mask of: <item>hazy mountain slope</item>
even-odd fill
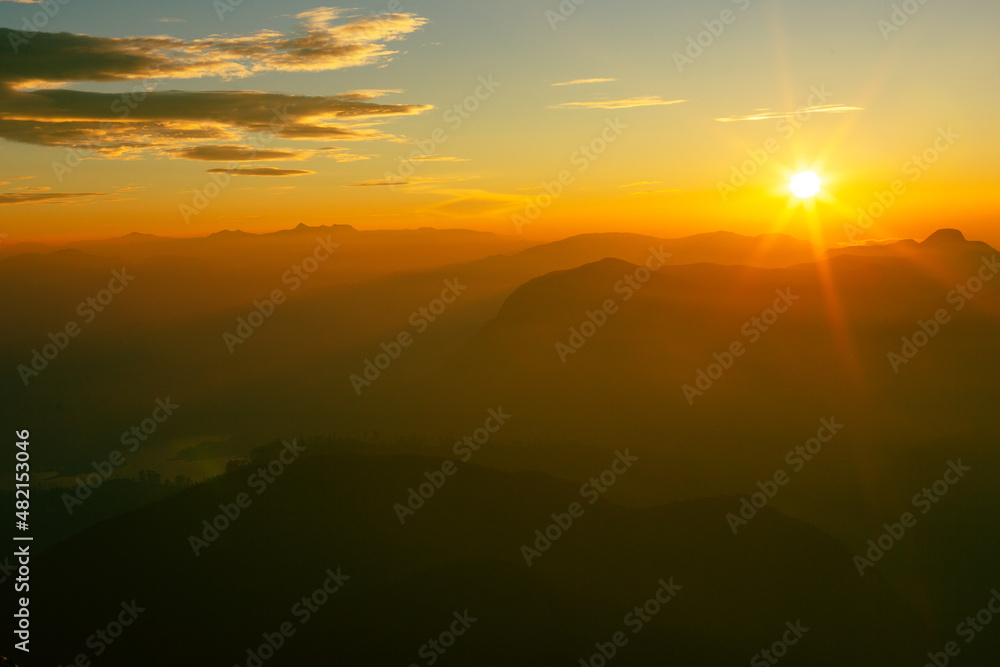
[[[50,465],[84,464],[117,446],[117,435],[148,414],[155,398],[169,395],[184,406],[163,430],[175,437],[254,434],[260,438],[287,435],[289,427],[305,433],[369,432],[374,424],[386,432],[439,434],[442,425],[454,423],[456,413],[474,415],[497,402],[517,406],[520,418],[510,431],[520,439],[622,443],[640,437],[697,450],[705,439],[726,441],[766,428],[786,441],[804,439],[810,424],[831,409],[866,425],[887,414],[899,416],[905,433],[923,435],[955,433],[936,427],[950,414],[964,430],[980,431],[992,424],[987,370],[997,357],[988,355],[996,327],[997,298],[988,289],[944,327],[932,345],[899,371],[908,381],[899,382],[885,356],[939,308],[953,308],[944,297],[955,285],[899,258],[837,257],[829,263],[774,270],[701,264],[662,268],[639,290],[614,291],[624,276],[635,273],[635,266],[614,259],[536,278],[548,263],[496,258],[419,274],[396,275],[347,287],[295,292],[246,342],[229,347],[223,337],[252,311],[252,303],[154,328],[127,327],[115,333],[86,330],[26,388],[14,372],[3,379],[10,399],[3,409],[27,417],[61,404],[72,410],[51,427]],[[737,339],[749,345],[744,357],[691,406],[682,390]],[[609,297],[621,307],[582,350],[561,360],[556,348]],[[358,396],[350,380],[402,332],[411,333],[415,342]],[[789,287],[800,299],[752,345],[742,329]],[[469,288],[420,334],[410,316],[440,296],[445,280],[457,279]],[[139,282],[111,305],[138,308],[157,301]],[[31,347],[8,346],[0,355],[10,370],[29,361]],[[717,409],[742,418],[732,424],[703,418]],[[844,326],[838,338],[829,311],[839,302]],[[788,411],[800,416],[778,425],[767,423],[768,415]],[[954,275],[970,276],[975,267],[962,260],[950,269]],[[922,382],[934,375],[933,390],[925,393]],[[113,412],[102,396],[117,395]],[[583,407],[590,411],[586,421],[574,418]]]
[[[16,254],[17,244],[6,250],[6,259],[0,259],[0,308],[21,314],[0,335],[0,343],[28,343],[87,315],[77,311],[79,304],[106,288],[117,269],[135,277],[117,299],[94,319],[94,326],[102,329],[157,326],[176,320],[193,318],[262,299],[278,288],[288,294],[323,288],[337,288],[386,276],[465,262],[523,248],[527,243],[490,234],[460,230],[436,230],[358,231],[347,225],[312,227],[301,225],[294,229],[262,235],[226,231],[203,238],[175,239],[136,234],[105,241],[90,241],[71,244],[65,249],[41,253]]]
[[[74,244],[88,252],[122,252],[134,265],[119,257],[86,255],[75,249],[43,255],[17,255],[0,262],[0,304],[24,314],[5,329],[0,360],[14,371],[1,382],[9,388],[12,402],[4,408],[26,416],[54,405],[73,405],[85,421],[67,415],[48,436],[58,441],[74,436],[73,456],[85,463],[115,446],[114,439],[155,397],[170,394],[189,405],[196,401],[218,419],[187,430],[190,437],[255,431],[256,425],[232,418],[229,405],[273,405],[277,423],[293,399],[265,400],[277,380],[302,387],[297,413],[309,414],[329,404],[331,397],[312,388],[329,385],[328,376],[339,375],[333,395],[354,395],[347,377],[364,368],[364,360],[381,352],[380,344],[412,328],[411,315],[440,295],[446,280],[456,280],[469,288],[421,338],[420,350],[401,362],[410,365],[424,354],[446,355],[495,314],[508,294],[523,282],[555,270],[572,268],[612,253],[664,257],[656,239],[632,235],[586,235],[513,255],[496,255],[466,263],[457,262],[494,237],[470,232],[430,230],[359,232],[345,226],[317,228],[302,227],[265,236],[228,232],[201,239],[169,239],[135,234],[109,241]],[[288,300],[232,358],[222,338],[277,288]],[[58,339],[69,321],[83,329],[26,389],[20,375],[33,359],[33,353]],[[287,269],[314,249],[319,236],[342,245],[307,278],[301,280]],[[84,301],[102,294],[115,270],[136,278],[99,311]],[[731,235],[692,236],[702,245],[719,237],[720,256],[730,244],[755,249],[761,240]],[[56,448],[48,451],[64,467],[74,463]],[[373,415],[362,408],[348,411],[360,423]],[[330,419],[307,426],[315,432],[329,432]],[[441,261],[446,266],[418,272],[415,267]],[[112,407],[100,397],[110,394],[124,397]],[[408,423],[413,414],[399,414],[393,422]],[[280,436],[280,422],[265,433]],[[170,426],[177,429],[185,420],[184,415]],[[434,409],[422,404],[413,413]]]
[[[574,266],[606,257],[613,257],[636,263],[642,263],[650,253],[651,246],[671,255],[668,264],[689,264],[705,262],[766,267],[785,266],[815,260],[816,252],[810,243],[779,234],[761,235],[752,237],[726,232],[715,232],[673,239],[666,239],[627,233],[597,233],[576,235],[560,241],[539,245],[520,252],[521,256],[535,260],[544,257],[552,261],[564,260]]]
[[[36,244],[13,244],[0,253],[0,307],[21,314],[0,332],[0,342],[22,345],[61,329],[70,320],[85,317],[89,309],[78,312],[79,305],[105,288],[117,269],[135,277],[120,297],[94,320],[94,328],[115,329],[156,326],[230,309],[265,297],[276,289],[292,294],[321,289],[337,289],[389,276],[438,271],[444,267],[458,266],[479,284],[507,291],[535,276],[612,256],[641,263],[654,248],[671,257],[666,261],[683,264],[704,261],[786,266],[812,257],[809,244],[780,236],[747,237],[721,233],[670,240],[627,234],[595,234],[578,236],[518,252],[530,243],[523,240],[464,230],[405,230],[359,231],[347,225],[299,227],[269,234],[222,232],[203,238],[167,238],[137,233],[109,240],[76,242],[61,249],[40,250]]]

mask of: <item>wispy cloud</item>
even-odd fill
[[[173,18],[159,18],[154,20],[155,22],[162,23],[186,23],[187,21],[183,19]]]
[[[636,195],[668,194],[670,194],[682,191],[679,189],[661,189],[657,190],[646,190],[636,191],[628,193],[629,196]]]
[[[614,78],[593,78],[589,79],[580,79],[569,81],[550,84],[554,87],[577,85],[611,82],[618,81]]]
[[[338,95],[341,99],[350,100],[367,100],[381,97],[392,94],[402,94],[404,91],[400,89],[366,89],[351,91]]]
[[[203,145],[167,150],[167,154],[180,158],[191,160],[225,162],[245,160],[290,160],[303,159],[311,155],[311,151],[269,150],[258,150],[252,147],[232,145]]]
[[[467,179],[459,178],[445,178],[415,177],[417,178],[392,180],[373,180],[356,183],[345,184],[344,187],[377,187],[388,186],[393,187],[400,186],[423,185],[442,183],[460,182]]]
[[[281,169],[274,168],[219,168],[207,170],[210,173],[222,173],[240,176],[297,176],[314,174],[315,172],[307,170]]]
[[[447,195],[448,199],[424,209],[426,212],[460,217],[479,216],[508,212],[524,205],[524,197],[491,192],[478,189],[442,189],[434,190],[435,194]]]
[[[470,160],[467,158],[462,158],[446,156],[421,156],[408,159],[414,162],[466,162]]]
[[[43,190],[28,192],[18,192],[0,193],[0,205],[26,204],[39,203],[66,203],[64,204],[76,203],[75,200],[108,196],[108,193],[73,193],[51,192]]]
[[[395,180],[391,181],[387,180],[373,180],[371,181],[366,181],[357,183],[345,184],[344,187],[369,187],[392,186],[402,186],[414,184],[414,181],[400,180]]]
[[[632,183],[620,185],[617,187],[624,188],[628,188],[641,186],[661,184],[661,181],[641,181]]]
[[[789,118],[803,114],[828,113],[842,113],[865,110],[861,107],[840,105],[822,105],[811,107],[805,107],[796,111],[784,112],[779,112],[768,110],[761,110],[749,115],[718,118],[714,119],[720,122],[736,122],[768,120]]]
[[[347,163],[359,161],[369,160],[372,156],[347,153],[330,153],[325,156],[326,158],[331,159],[339,163]]]
[[[612,110],[637,107],[660,106],[672,105],[686,102],[688,100],[665,100],[657,96],[642,96],[615,100],[607,100],[584,102],[574,102],[558,104],[548,107],[551,109],[599,109]]]

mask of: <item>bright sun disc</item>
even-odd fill
[[[792,179],[790,185],[791,192],[797,197],[801,199],[806,199],[814,197],[820,192],[821,186],[821,180],[817,174],[810,171],[797,173]]]

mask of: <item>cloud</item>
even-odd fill
[[[346,16],[344,10],[322,7],[295,15],[300,25],[286,32],[266,30],[246,35],[214,35],[200,39],[182,39],[166,36],[102,37],[80,34],[39,32],[27,41],[15,30],[0,27],[0,43],[14,39],[18,49],[0,49],[0,140],[85,151],[85,157],[132,158],[145,152],[196,160],[230,160],[223,153],[241,153],[235,144],[250,143],[258,147],[257,156],[237,154],[234,159],[299,159],[307,152],[266,145],[267,151],[247,136],[257,134],[270,140],[358,140],[393,139],[393,135],[371,125],[394,117],[418,114],[433,108],[429,105],[377,103],[376,98],[402,90],[356,90],[334,95],[295,95],[247,90],[163,90],[165,82],[205,77],[240,78],[269,72],[326,71],[388,61],[395,52],[387,45],[421,28],[427,21],[412,14],[384,14],[373,16]],[[126,93],[90,92],[65,88],[75,82],[141,82]]]
[[[343,187],[368,187],[391,186],[400,186],[413,184],[413,181],[400,180],[398,181],[377,181],[368,181],[357,183],[347,184]]]
[[[326,156],[326,157],[340,163],[346,163],[371,159],[371,156],[354,154],[336,153],[332,153]]]
[[[266,72],[325,71],[377,63],[396,53],[386,45],[424,27],[427,20],[412,14],[385,14],[358,17],[348,22],[332,24],[342,16],[340,10],[319,8],[296,15],[300,22],[298,29],[285,33],[267,29],[245,35],[214,35],[199,39],[185,39],[163,36],[100,37],[81,34],[40,32],[28,41],[15,30],[0,27],[0,41],[19,44],[18,50],[4,49],[0,54],[0,81],[17,84],[46,82],[57,83],[80,81],[123,81],[139,79],[198,78],[209,76],[245,77]]]
[[[418,157],[410,158],[410,161],[417,162],[466,162],[470,159],[445,156],[420,156]]]
[[[337,96],[342,99],[365,100],[378,98],[391,94],[401,94],[405,91],[398,89],[366,89],[347,92]]]
[[[229,145],[202,145],[176,149],[171,149],[166,152],[179,158],[192,160],[226,162],[245,160],[293,160],[307,158],[311,153],[307,151],[269,150],[258,150],[252,147]]]
[[[426,177],[419,177],[406,180],[373,180],[356,183],[346,184],[343,187],[375,187],[388,186],[393,187],[398,186],[421,185],[440,183],[458,182],[464,180],[463,178],[454,178],[438,179]]]
[[[280,169],[274,168],[218,168],[207,170],[210,173],[222,173],[240,176],[291,176],[310,175],[316,173],[308,170]]]
[[[159,18],[154,20],[155,22],[162,23],[186,23],[187,21],[183,19],[171,18]]]
[[[618,81],[614,78],[593,78],[589,79],[580,79],[569,81],[550,84],[555,87],[586,84],[610,82]]]
[[[121,94],[88,92],[58,89],[46,89],[26,92],[0,87],[0,102],[6,119],[69,121],[105,120],[111,125],[143,121],[160,122],[198,122],[224,126],[236,126],[249,129],[263,129],[274,123],[280,133],[300,126],[328,131],[348,128],[323,125],[332,121],[416,114],[432,108],[424,105],[396,104],[379,104],[346,98],[340,95],[324,96],[308,96],[250,91],[168,91],[139,93],[132,101],[133,109],[123,103]]]
[[[683,103],[688,100],[664,100],[657,96],[642,96],[615,100],[609,100],[586,102],[578,102],[564,103],[548,107],[551,109],[602,109],[611,110],[627,108],[654,106],[664,106]]]
[[[661,184],[661,181],[640,181],[632,183],[628,184],[620,185],[617,187],[623,188],[627,188],[648,185],[652,185]]]
[[[523,197],[491,192],[477,189],[453,189],[435,191],[435,194],[444,194],[450,198],[426,209],[429,212],[457,216],[481,216],[507,212],[524,206],[525,201]]]
[[[32,192],[18,192],[0,193],[0,205],[26,204],[37,203],[60,203],[69,204],[78,199],[108,196],[108,193],[67,193],[40,191]]]
[[[843,113],[855,111],[861,111],[865,109],[861,107],[839,105],[819,105],[821,106],[806,107],[790,112],[776,112],[768,110],[759,110],[755,113],[750,115],[718,118],[714,119],[720,122],[737,122],[779,119],[789,118],[803,114],[826,113]]]
[[[107,156],[119,155],[124,147],[135,149],[175,146],[181,141],[205,141],[236,140],[241,134],[273,132],[277,138],[299,140],[364,140],[390,138],[389,134],[365,126],[362,121],[422,113],[432,107],[426,105],[373,103],[350,96],[308,96],[250,91],[140,91],[125,103],[121,94],[87,92],[61,89],[26,91],[13,90],[0,84],[0,107],[5,111],[0,120],[0,138],[16,142],[59,147],[85,147]]]

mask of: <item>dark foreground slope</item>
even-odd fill
[[[592,505],[573,487],[536,474],[507,474],[464,465],[402,526],[393,508],[442,461],[416,457],[304,456],[288,465],[259,495],[248,468],[101,524],[45,553],[34,565],[32,665],[70,664],[81,652],[102,665],[246,665],[249,651],[288,621],[296,631],[266,665],[431,665],[429,641],[450,628],[456,612],[476,619],[440,660],[443,665],[577,665],[620,631],[626,639],[613,664],[741,665],[785,635],[787,621],[808,629],[782,662],[789,665],[851,665],[919,664],[921,654],[937,645],[938,638],[876,573],[859,578],[846,547],[808,525],[767,510],[755,519],[755,530],[735,537],[722,521],[732,499],[694,501],[654,509],[630,510],[599,500]],[[253,501],[196,557],[188,537],[244,491]],[[528,567],[520,549],[574,502],[582,503],[582,515]],[[341,589],[307,616],[298,602],[324,584],[329,572],[345,574]],[[133,602],[143,610],[110,646],[95,635]],[[656,596],[662,582],[676,585],[670,602],[644,619],[629,613]]]

